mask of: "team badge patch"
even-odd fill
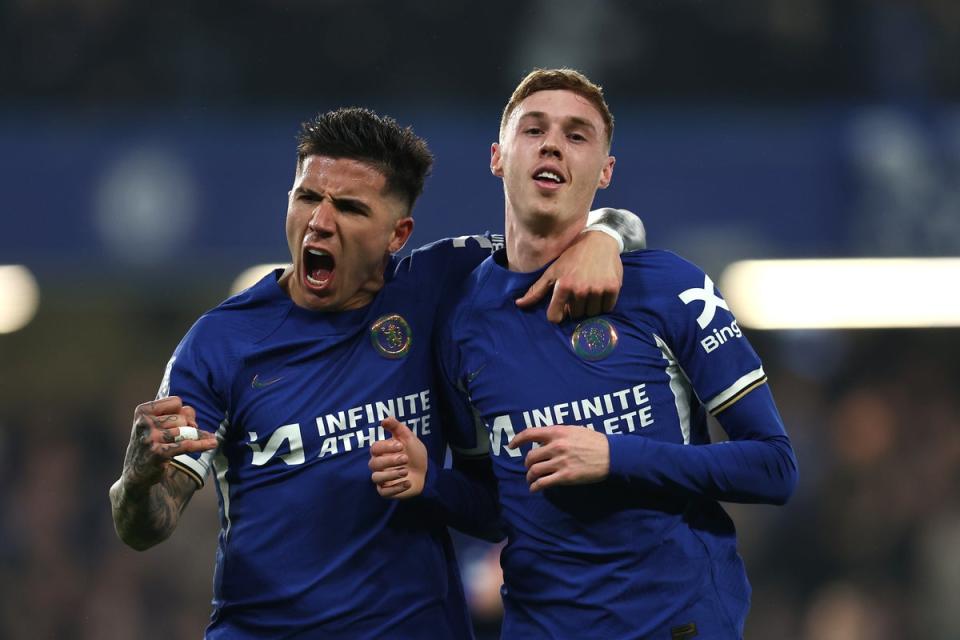
[[[403,317],[398,314],[389,314],[379,318],[370,326],[370,335],[373,346],[383,357],[390,359],[397,359],[405,357],[409,352],[412,341],[412,334],[410,326]]]
[[[616,347],[618,340],[618,335],[614,326],[604,318],[592,318],[579,323],[575,328],[571,338],[571,344],[573,349],[578,356],[589,361],[596,361],[608,357]]]

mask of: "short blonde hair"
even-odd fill
[[[514,91],[505,107],[501,118],[500,129],[501,135],[511,114],[522,101],[534,93],[547,90],[567,90],[575,93],[587,99],[599,112],[605,125],[608,148],[612,140],[614,124],[614,118],[604,98],[602,87],[592,82],[583,74],[573,69],[566,68],[550,69],[542,69],[538,68],[527,74],[521,81]]]

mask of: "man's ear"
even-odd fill
[[[492,143],[491,148],[491,156],[490,167],[492,175],[503,178],[502,159],[499,143]]]
[[[413,232],[414,224],[414,218],[407,216],[399,219],[395,224],[388,247],[389,253],[397,253],[402,249]]]
[[[612,180],[612,176],[616,158],[609,155],[601,172],[600,179],[598,185],[599,188],[604,189],[608,187]]]

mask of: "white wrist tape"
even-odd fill
[[[624,252],[624,242],[621,234],[613,228],[602,223],[593,223],[593,224],[586,226],[581,233],[584,233],[592,231],[601,231],[617,241],[620,253]]]
[[[174,438],[174,442],[180,442],[184,440],[195,440],[199,439],[198,429],[188,426],[184,426],[179,428],[179,434]]]

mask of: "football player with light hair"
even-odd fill
[[[491,147],[491,171],[504,182],[506,245],[475,269],[443,330],[437,349],[446,386],[455,401],[447,408],[452,446],[462,454],[492,459],[508,542],[500,557],[504,573],[502,638],[740,639],[749,605],[750,587],[736,547],[735,528],[719,501],[784,504],[798,480],[797,462],[759,360],[725,301],[704,272],[671,252],[644,249],[622,255],[625,283],[611,312],[582,321],[548,322],[542,305],[528,310],[506,303],[533,283],[581,232],[596,191],[610,185],[616,161],[610,152],[614,122],[600,88],[575,70],[552,69],[532,71],[519,85],[503,112],[498,141]],[[406,498],[420,493],[421,477],[431,469],[420,442],[402,424],[390,422],[395,437],[371,448],[372,479],[384,497]],[[711,443],[707,415],[714,415],[730,437],[728,442]],[[728,338],[710,349],[717,331]]]

